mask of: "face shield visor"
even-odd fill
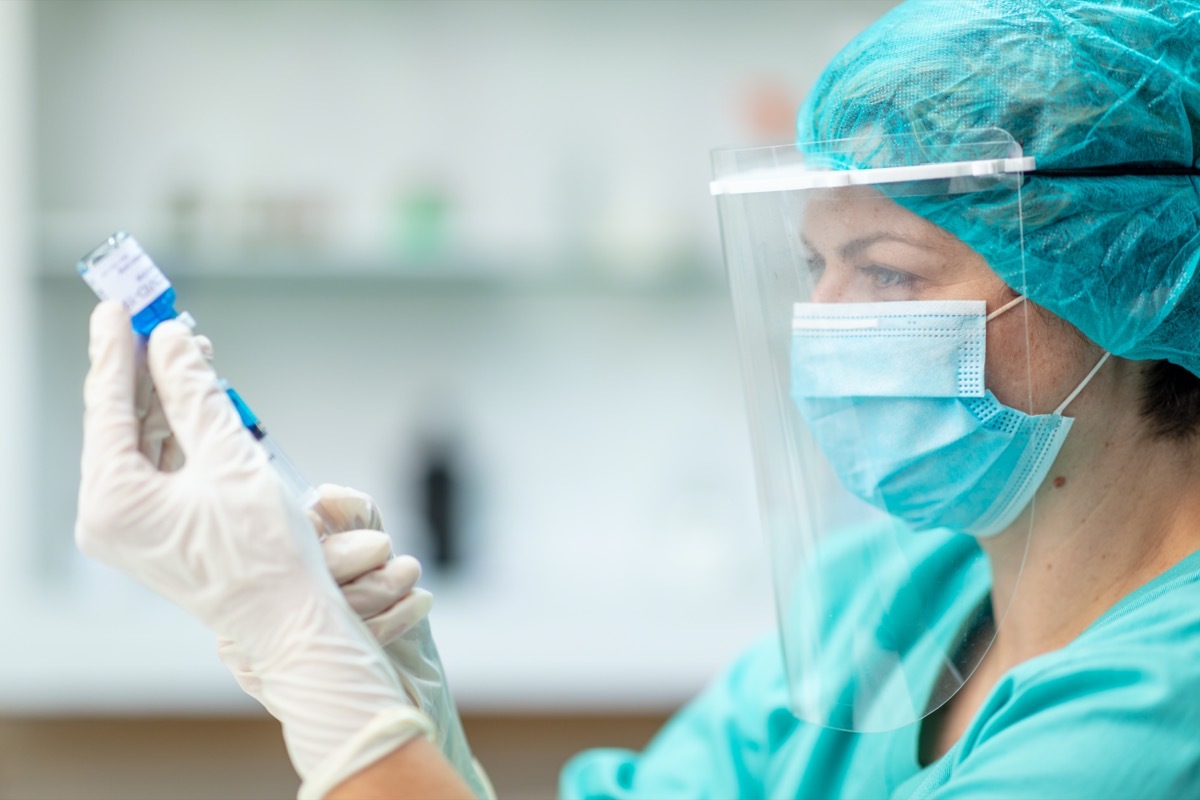
[[[913,723],[940,707],[966,682],[1012,600],[1012,590],[994,590],[978,538],[1003,535],[1006,548],[1024,551],[1031,528],[1031,502],[1071,424],[1060,412],[1033,408],[1028,317],[1022,286],[1005,284],[988,265],[986,242],[993,236],[1001,253],[1021,252],[1021,175],[1035,166],[1004,131],[984,130],[943,137],[881,137],[714,152],[712,192],[716,196],[744,372],[763,528],[768,539],[786,671],[794,713],[810,723],[851,731],[883,731]],[[971,226],[974,250],[937,222],[951,219]]]

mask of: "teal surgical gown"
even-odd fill
[[[788,687],[776,636],[755,645],[663,728],[642,753],[612,749],[588,750],[568,762],[560,778],[560,795],[566,798],[948,798],[1200,798],[1200,553],[1195,553],[1119,601],[1068,646],[1025,662],[1001,677],[957,744],[933,764],[918,764],[919,723],[887,733],[862,734],[831,730],[797,720],[789,710]],[[929,575],[965,570],[965,582],[943,581],[947,625],[959,626],[987,588],[986,564],[969,554],[978,548],[968,537],[914,537],[918,571]],[[872,590],[854,577],[855,559],[841,556],[821,567],[838,573],[824,583],[847,595],[841,608],[855,610],[857,597]],[[932,683],[943,662],[931,656],[926,677]]]

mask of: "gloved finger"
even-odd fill
[[[261,679],[253,670],[249,660],[241,651],[233,640],[225,637],[218,637],[216,644],[216,655],[231,673],[244,692],[261,702],[261,692],[262,688]]]
[[[432,605],[432,594],[425,589],[417,588],[386,610],[363,621],[382,646],[386,646],[402,636],[409,631],[428,615]]]
[[[383,527],[381,515],[375,501],[368,495],[351,488],[330,484],[322,484],[318,489],[318,500],[306,511],[316,530],[332,534],[351,530],[370,529],[382,531]]]
[[[207,336],[201,335],[197,335],[193,338],[206,361],[211,365],[214,361],[214,349],[211,341]]]
[[[320,543],[327,564],[337,584],[347,583],[373,570],[378,569],[386,564],[391,554],[391,542],[389,537],[381,531],[367,530],[355,530],[328,536]]]
[[[138,335],[135,339],[135,405],[138,418],[143,420],[147,415],[152,404],[157,402],[146,362],[146,339]]]
[[[109,564],[118,563],[128,518],[139,511],[138,506],[146,492],[153,491],[155,474],[138,449],[138,423],[135,410],[134,339],[129,317],[119,303],[102,301],[93,312],[90,325],[89,356],[91,363],[84,387],[84,418],[80,484],[74,538],[80,550],[92,557]]]
[[[182,468],[186,461],[185,456],[176,438],[172,435],[162,441],[157,464],[160,471],[165,472],[173,472]]]
[[[138,417],[141,421],[139,448],[149,461],[161,471],[172,472],[181,468],[185,461],[183,452],[169,427],[159,399],[152,382],[146,362],[146,339],[137,336],[137,399]],[[198,335],[193,338],[208,363],[213,363],[213,351],[211,342],[206,336]]]
[[[389,561],[383,566],[367,573],[350,582],[341,585],[341,589],[347,601],[359,616],[366,620],[384,611],[413,591],[420,577],[421,571],[419,562],[410,556],[400,556]]]
[[[116,466],[114,460],[137,462],[138,448],[138,424],[135,411],[135,361],[133,333],[128,315],[120,304],[111,300],[98,304],[91,316],[89,348],[90,367],[84,385],[83,478],[96,477],[95,465]],[[113,470],[102,470],[111,474]]]
[[[141,429],[139,439],[139,448],[148,461],[160,469],[164,468],[162,457],[164,444],[168,439],[172,438],[172,434],[161,406],[156,397],[152,395],[141,421]],[[147,375],[147,384],[149,379]]]
[[[167,436],[162,436],[156,437],[143,435],[139,441],[139,450],[149,463],[153,465],[161,471],[167,471],[162,469],[162,462],[163,446]]]
[[[151,334],[148,347],[148,362],[151,374],[168,423],[184,453],[189,457],[206,451],[219,460],[237,461],[251,454],[261,455],[262,451],[251,447],[253,442],[246,434],[235,409],[189,330],[180,322],[172,320],[159,324]]]
[[[139,419],[145,420],[155,416],[155,409],[162,407],[159,400],[149,373],[149,369],[146,360],[146,341],[144,337],[137,337],[136,358],[137,389],[136,394],[136,405]],[[206,361],[211,365],[214,360],[214,353],[212,344],[208,337],[201,335],[195,335],[194,340],[201,351]],[[158,418],[163,419],[160,412]]]

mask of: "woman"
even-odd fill
[[[783,638],[756,647],[670,723],[642,754],[601,750],[580,755],[563,771],[562,794],[572,797],[1192,796],[1200,792],[1200,360],[1200,6],[1192,2],[1046,3],[1033,0],[912,0],[879,21],[834,59],[799,114],[797,146],[719,155],[713,190],[718,195],[750,396],[764,519],[773,548]],[[94,327],[79,542],[139,577],[244,646],[303,771],[400,791],[391,769],[437,777],[447,767],[411,736],[430,727],[396,684],[417,662],[385,657],[354,626],[295,515],[243,488],[268,481],[265,470],[177,328],[151,342],[151,367],[198,487],[160,481],[130,455],[137,436],[126,407],[118,316],[106,310]],[[155,508],[141,548],[126,545],[135,502]],[[311,691],[334,724],[318,726],[305,698]],[[281,603],[276,572],[303,589]],[[256,555],[244,542],[252,534],[276,546]],[[322,598],[297,621],[302,596]],[[307,783],[316,794],[335,784],[327,777]],[[161,548],[164,528],[182,547]]]
[[[750,392],[764,520],[775,547],[784,659],[773,641],[752,652],[671,723],[643,754],[584,754],[566,768],[562,787],[567,796],[1064,797],[1192,796],[1200,793],[1200,587],[1200,327],[1200,144],[1200,6],[1194,3],[1064,3],[933,0],[905,3],[855,40],[829,66],[798,116],[798,147],[717,155],[715,180]],[[832,510],[842,505],[821,482],[828,474],[869,507],[850,531]],[[858,169],[846,185],[808,171]]]

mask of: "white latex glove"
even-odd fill
[[[185,461],[173,472],[163,471],[142,452],[144,425],[138,420],[136,342],[128,317],[119,304],[105,302],[93,312],[89,353],[91,365],[85,385],[84,441],[76,539],[82,551],[122,571],[184,608],[209,628],[234,638],[260,681],[261,701],[281,722],[290,757],[305,782],[301,795],[316,797],[419,734],[431,734],[431,720],[412,706],[388,661],[333,582],[308,521],[286,496],[262,449],[245,430],[198,344],[180,322],[161,323],[149,340],[146,360],[163,412]]]
[[[383,522],[377,505],[369,495],[347,487],[325,484],[318,487],[318,501],[306,512],[314,528],[331,533],[322,540],[322,549],[328,566],[349,604],[360,616],[379,642],[384,645],[403,635],[427,616],[432,603],[432,595],[425,590],[415,588],[421,574],[420,562],[408,555],[392,556],[390,537],[384,531]]]
[[[173,471],[182,466],[184,460],[182,451],[168,424],[156,390],[150,376],[146,358],[147,339],[135,335],[135,412],[140,423],[139,434],[139,449],[149,462],[162,471]],[[206,336],[198,335],[193,339],[208,362],[212,362],[213,354],[211,341]]]
[[[314,529],[328,532],[321,545],[329,569],[351,607],[358,613],[385,651],[411,702],[434,721],[434,742],[477,797],[490,798],[495,796],[485,772],[472,755],[447,683],[427,619],[433,595],[415,586],[420,576],[420,564],[410,556],[391,557],[391,540],[384,530],[378,507],[370,496],[346,487],[323,485],[319,488],[319,499],[308,515]],[[248,694],[258,697],[259,678],[231,640],[218,642],[218,654]]]

